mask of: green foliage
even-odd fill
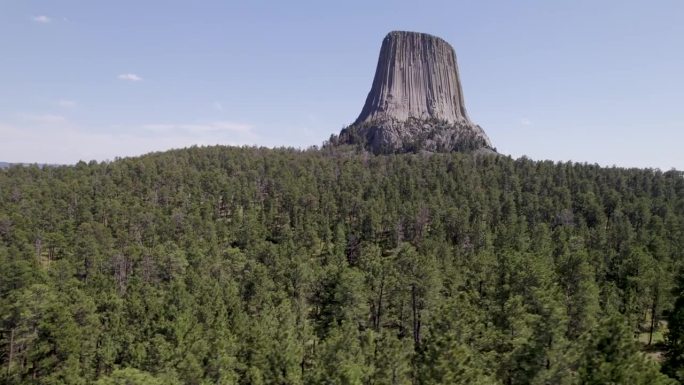
[[[466,154],[411,154],[379,156],[327,147],[320,151],[277,149],[210,147],[171,151],[109,162],[50,168],[15,167],[0,171],[0,384],[491,384],[668,383],[655,362],[638,351],[633,338],[641,332],[655,333],[661,320],[669,320],[666,373],[682,379],[684,316],[681,283],[673,296],[674,276],[684,258],[684,177],[677,171],[623,169]]]
[[[589,385],[596,384],[641,384],[645,385],[676,384],[674,380],[659,372],[657,364],[638,351],[636,343],[631,332],[627,329],[624,321],[621,317],[610,316],[587,336],[588,342],[583,351],[578,371],[580,383]]]
[[[172,379],[155,377],[149,373],[132,368],[127,368],[125,369],[120,369],[116,370],[110,375],[100,378],[94,385],[164,385],[178,383]]]
[[[664,371],[681,382],[684,381],[684,274],[680,273],[678,276],[678,283],[675,292],[677,296],[675,304],[669,318],[668,331],[666,338],[667,351],[666,360],[664,366]]]

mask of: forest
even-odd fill
[[[490,155],[414,153],[376,156],[365,152],[328,147],[305,150],[215,146],[181,149],[137,157],[56,167],[16,166],[0,170],[0,384],[196,384],[365,384],[369,385],[430,384],[677,384],[684,379],[684,175],[677,170],[631,169]]]

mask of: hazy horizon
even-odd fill
[[[195,145],[242,145],[307,147],[320,144],[356,118],[371,86],[382,38],[391,30],[409,30],[429,33],[443,38],[456,49],[467,110],[472,120],[483,127],[501,154],[538,160],[573,161],[607,166],[684,169],[684,153],[679,147],[684,138],[683,77],[684,57],[684,27],[680,19],[684,4],[675,0],[650,2],[622,1],[557,3],[488,1],[480,2],[403,2],[322,4],[317,2],[228,4],[212,0],[200,4],[182,1],[140,4],[136,2],[88,3],[75,1],[7,3],[0,15],[0,33],[9,38],[0,41],[4,59],[0,67],[0,162],[70,164],[80,161],[105,160]]]

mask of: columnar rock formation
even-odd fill
[[[471,122],[466,111],[454,49],[441,38],[422,33],[397,31],[388,34],[383,41],[373,84],[361,113],[355,122],[341,132],[338,142],[350,144],[361,143],[374,152],[379,153],[423,150],[434,151],[474,150],[493,147],[482,129]]]

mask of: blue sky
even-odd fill
[[[70,163],[80,160],[103,160],[192,145],[221,144],[307,147],[321,142],[356,118],[369,91],[382,38],[390,30],[411,30],[436,34],[452,44],[457,53],[469,116],[484,128],[499,151],[513,156],[625,166],[684,169],[684,3],[680,0],[628,1],[369,1],[174,1],[0,0],[0,161]]]

